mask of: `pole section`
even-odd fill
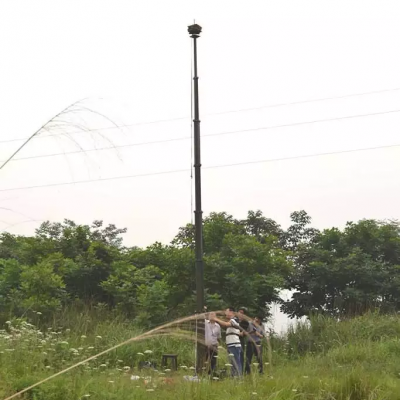
[[[197,313],[204,313],[204,277],[203,254],[202,207],[201,184],[201,154],[200,131],[199,102],[198,78],[197,65],[197,40],[199,37],[202,29],[199,25],[195,24],[188,27],[188,32],[193,39],[194,61],[194,75],[193,79],[194,89],[193,93],[194,97],[194,160],[195,182],[195,260],[196,282],[196,303]],[[198,373],[201,372],[204,360],[205,349],[201,342],[204,341],[204,319],[195,322],[198,324],[199,341],[197,345],[197,363],[196,368]]]

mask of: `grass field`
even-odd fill
[[[396,316],[383,316],[372,314],[342,322],[324,318],[314,319],[310,325],[299,325],[284,338],[271,336],[271,357],[267,353],[267,346],[264,346],[265,375],[260,376],[256,373],[240,381],[228,379],[196,382],[188,382],[183,379],[183,375],[193,375],[194,355],[194,345],[190,341],[175,337],[160,337],[129,344],[74,369],[24,394],[20,398],[40,400],[107,399],[123,400],[130,399],[216,399],[220,400],[259,399],[383,399],[400,399],[400,318]],[[34,316],[32,324],[18,320],[6,322],[0,334],[0,400],[61,370],[140,333],[134,326],[100,312],[96,314],[92,312],[76,313],[68,312],[56,318],[50,327],[40,323],[40,316]],[[146,372],[137,370],[138,362],[146,360],[159,363],[163,352],[178,353],[180,369],[177,374],[171,371]],[[218,361],[220,368],[225,368],[228,359],[222,350]],[[131,375],[141,377],[136,380],[131,380]]]

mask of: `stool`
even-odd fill
[[[178,368],[177,355],[175,354],[163,354],[162,356],[161,367],[165,368],[167,365],[168,360],[171,360],[171,366],[176,372]]]

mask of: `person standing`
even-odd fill
[[[228,321],[224,321],[215,317],[215,321],[221,326],[226,328],[226,339],[227,351],[230,356],[230,361],[232,365],[231,370],[231,376],[242,376],[243,370],[241,361],[243,357],[241,344],[240,339],[242,335],[241,329],[239,323],[239,319],[235,316],[235,312],[234,308],[230,307],[225,310],[225,315]]]
[[[242,336],[240,336],[240,340],[242,349],[242,357],[241,359],[242,371],[244,371],[244,357],[246,353],[246,345],[248,341],[246,336],[249,329],[249,321],[245,318],[248,311],[246,307],[242,307],[238,309],[238,314],[239,324],[242,332]]]
[[[246,359],[245,372],[250,375],[251,369],[251,364],[253,356],[255,356],[257,360],[259,373],[262,374],[263,372],[262,349],[262,338],[265,336],[261,327],[262,319],[258,317],[255,317],[253,323],[250,323],[246,353]]]
[[[215,322],[216,315],[215,313],[211,313],[208,315],[209,319],[205,321],[205,344],[207,348],[206,357],[206,361],[209,363],[208,374],[213,375],[216,369],[217,361],[219,340],[221,339],[221,328],[219,324]]]

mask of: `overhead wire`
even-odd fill
[[[210,166],[203,166],[202,169],[216,169],[258,164],[293,160],[327,156],[358,152],[379,150],[400,147],[400,144],[394,144],[390,145],[378,146],[373,147],[344,150],[328,152],[317,153],[302,155],[268,159],[248,161]],[[79,181],[54,183],[39,185],[28,186],[0,189],[0,192],[6,192],[22,190],[27,190],[41,188],[54,187],[90,183],[137,178],[183,173],[187,173],[190,169],[179,169],[175,170],[161,171],[141,174],[129,175],[95,179],[91,179]]]
[[[259,127],[232,131],[220,132],[209,134],[203,134],[201,138],[214,137],[226,135],[245,133],[266,130],[270,130],[296,126],[306,125],[320,123],[337,121],[367,117],[390,114],[399,113],[400,109],[391,110],[380,112],[361,114],[339,117],[308,121],[277,125]],[[113,150],[121,148],[167,143],[192,139],[192,135],[182,137],[143,142],[105,147],[92,149],[82,149],[68,152],[44,154],[45,155],[37,155],[17,158],[9,161],[13,162],[18,161],[33,159],[69,155],[97,151]],[[192,153],[193,149],[191,149]]]
[[[393,88],[391,89],[387,89],[343,95],[321,98],[273,104],[250,108],[245,108],[204,114],[203,116],[221,115],[226,114],[244,112],[272,108],[302,104],[317,102],[361,96],[398,91],[400,90],[400,88]],[[159,123],[171,122],[188,119],[190,117],[175,117],[177,118],[164,119],[134,123],[130,124],[116,125],[108,127],[93,128],[89,128],[67,133],[70,134],[107,130],[121,128],[126,128],[135,126],[156,124]],[[6,143],[26,140],[30,137],[25,137],[23,138],[18,138],[1,140],[0,143]],[[38,135],[34,137],[35,139],[44,138],[51,136],[58,136],[61,134],[50,134],[44,136]]]

